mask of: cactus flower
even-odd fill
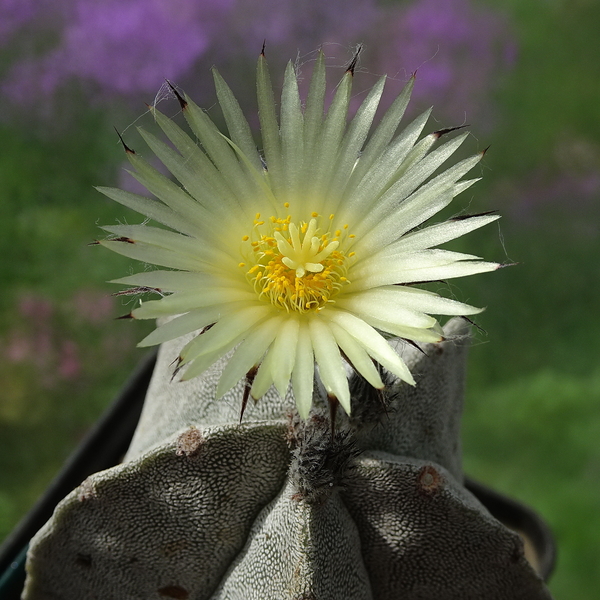
[[[101,192],[170,229],[141,224],[104,227],[113,236],[99,243],[119,253],[166,269],[148,270],[116,280],[137,290],[157,290],[162,298],[143,302],[129,315],[137,320],[170,317],[139,344],[146,347],[198,332],[180,351],[177,367],[185,381],[199,375],[234,348],[216,389],[220,397],[245,377],[250,395],[257,400],[274,384],[283,397],[291,384],[299,413],[306,418],[311,407],[315,372],[331,397],[350,413],[349,367],[376,388],[384,388],[376,362],[410,385],[415,383],[408,368],[386,339],[393,336],[414,342],[441,342],[442,330],[434,315],[472,315],[482,310],[413,286],[418,283],[492,271],[500,266],[471,255],[443,250],[436,247],[495,220],[496,215],[478,215],[422,226],[478,179],[462,179],[482,159],[482,152],[435,174],[468,136],[463,133],[433,148],[450,129],[420,136],[431,111],[426,111],[396,134],[413,87],[413,77],[376,126],[372,127],[385,82],[384,76],[372,87],[352,119],[347,120],[355,62],[344,73],[325,115],[326,75],[323,54],[316,59],[306,102],[300,100],[296,73],[290,62],[285,72],[278,117],[265,56],[258,60],[257,87],[262,153],[257,150],[248,124],[230,88],[214,70],[217,97],[229,131],[226,137],[190,98],[174,90],[193,137],[152,106],[152,114],[172,145],[168,145],[147,131],[139,130],[148,145],[181,185],[162,175],[137,153],[125,146],[134,177],[156,197],[149,198],[114,188],[98,188]]]

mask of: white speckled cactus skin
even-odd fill
[[[156,600],[168,598],[198,600],[437,600],[441,599],[548,600],[551,595],[525,559],[521,539],[498,522],[462,485],[459,431],[468,330],[459,318],[446,325],[447,342],[425,348],[427,356],[399,341],[397,347],[419,383],[414,388],[389,378],[384,400],[359,381],[351,381],[353,398],[351,418],[340,414],[333,440],[320,389],[315,389],[315,409],[306,423],[295,416],[293,397],[280,398],[273,390],[245,412],[243,424],[239,424],[241,385],[217,401],[214,392],[221,364],[200,377],[185,383],[170,383],[170,366],[183,340],[163,345],[140,422],[124,464],[92,476],[60,503],[51,519],[32,541],[27,564],[28,575],[24,600]]]

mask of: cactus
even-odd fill
[[[311,416],[306,420],[299,418],[292,393],[282,399],[273,389],[246,410],[242,424],[238,419],[244,382],[216,401],[215,390],[227,356],[199,377],[186,382],[170,383],[173,360],[177,357],[182,340],[163,344],[136,434],[123,464],[91,476],[59,504],[53,517],[33,539],[29,552],[24,600],[143,599],[243,600],[428,599],[549,600],[551,595],[524,556],[522,539],[495,519],[463,485],[459,434],[468,333],[466,322],[456,317],[445,326],[443,343],[424,346],[424,353],[398,339],[390,342],[415,375],[415,388],[384,371],[385,391],[380,394],[355,374],[350,377],[352,412],[339,414],[332,433],[326,392],[316,380]]]

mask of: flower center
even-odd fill
[[[252,264],[245,274],[260,298],[288,311],[304,312],[320,310],[327,302],[333,302],[333,298],[347,282],[348,259],[354,256],[353,252],[346,254],[342,247],[347,239],[355,237],[347,234],[347,226],[342,230],[331,231],[331,224],[335,215],[330,216],[327,228],[321,227],[322,216],[313,212],[310,221],[293,223],[290,216],[282,218],[272,216],[266,221],[260,220],[260,214],[256,214],[252,236],[244,236],[243,241],[249,245],[241,250],[247,261],[239,264],[241,268]]]

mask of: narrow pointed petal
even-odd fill
[[[383,249],[377,256],[390,256],[409,251],[409,252],[423,250],[437,246],[462,236],[470,232],[499,219],[500,215],[487,215],[473,217],[462,220],[453,220],[430,226],[408,234],[404,236],[394,243]]]
[[[354,368],[374,387],[378,389],[383,389],[384,385],[379,373],[371,358],[361,345],[346,331],[332,321],[329,325],[337,343],[351,363]]]
[[[257,96],[264,154],[270,179],[276,193],[282,192],[285,180],[281,150],[279,127],[277,121],[273,92],[267,63],[265,57],[261,54],[258,61],[257,74]]]
[[[182,381],[188,381],[202,374],[219,360],[239,343],[247,332],[244,332],[231,339],[219,347],[210,351],[200,355],[186,364],[184,372],[180,379]]]
[[[140,242],[130,243],[122,241],[108,240],[100,240],[99,244],[119,254],[142,262],[170,268],[186,270],[199,271],[204,270],[211,265],[198,258],[179,254],[153,245]]]
[[[391,212],[398,209],[403,210],[399,205],[436,171],[460,146],[469,134],[464,134],[444,144],[436,150],[416,161],[412,167],[407,170],[406,174],[389,187],[379,200],[376,207],[361,221],[360,226],[354,233],[358,235],[372,228]]]
[[[220,172],[227,175],[229,181],[235,183],[243,181],[243,174],[240,166],[231,148],[218,129],[205,112],[199,107],[186,95],[185,99],[187,103],[184,114],[190,126],[198,137],[207,154]],[[232,188],[237,192],[243,192],[238,184]]]
[[[379,333],[361,319],[351,314],[344,311],[332,311],[330,319],[341,327],[363,346],[368,353],[384,367],[404,381],[412,385],[416,384],[410,372],[402,360]]]
[[[304,115],[304,144],[303,173],[302,177],[303,181],[309,182],[312,177],[312,170],[313,162],[317,152],[318,143],[322,130],[324,110],[324,101],[326,90],[326,80],[324,54],[321,50],[316,60],[312,75],[309,91],[306,102],[306,107]]]
[[[294,315],[285,320],[274,342],[272,350],[273,356],[271,364],[273,379],[274,384],[282,398],[286,395],[292,371],[294,367],[296,356],[296,350],[298,343],[298,334],[300,326],[300,321],[298,316]]]
[[[364,316],[369,315],[383,320],[402,323],[407,326],[427,329],[435,324],[436,319],[422,312],[404,307],[400,303],[395,303],[383,294],[368,293],[371,291],[360,294],[354,294],[345,299],[341,298],[336,304],[341,308],[360,316]],[[378,303],[374,304],[375,299]]]
[[[218,192],[205,181],[204,177],[200,176],[195,169],[190,168],[190,164],[187,158],[179,154],[150,133],[139,128],[140,134],[154,153],[183,186],[186,190],[199,203],[194,206],[194,210],[200,220],[204,223],[208,223],[216,215],[224,216],[226,208],[239,210],[240,204],[232,192],[225,188]],[[222,200],[222,203],[216,204],[211,200],[218,194]]]
[[[147,271],[110,281],[113,283],[154,288],[164,291],[172,292],[179,291],[200,291],[207,286],[215,283],[214,278],[205,273],[175,271],[156,270],[152,271]]]
[[[394,316],[399,321],[403,321],[406,326],[430,328],[436,320],[431,317],[429,322],[419,323],[420,315],[427,313],[446,315],[470,315],[477,314],[484,310],[451,299],[445,298],[434,293],[415,288],[392,286],[382,287],[351,295],[349,299],[340,299],[337,305],[355,313],[372,314],[383,319],[386,312],[394,321]],[[407,311],[405,320],[403,311]]]
[[[304,140],[303,135],[303,117],[298,89],[296,73],[290,61],[286,69],[282,93],[281,108],[281,140],[286,193],[284,197],[288,201],[293,200],[297,197],[299,181],[302,170]]]
[[[427,110],[414,120],[394,141],[381,156],[355,185],[351,185],[355,178],[354,173],[346,187],[344,201],[341,207],[342,219],[349,219],[351,215],[360,211],[364,214],[368,213],[370,207],[374,205],[393,179],[395,172],[401,165],[413,147],[429,117],[431,110]],[[355,170],[361,167],[362,155]]]
[[[137,155],[128,155],[128,159],[136,171],[129,173],[153,194],[185,219],[197,226],[200,230],[204,229],[205,220],[203,222],[202,216],[198,211],[198,203],[176,184],[160,173]]]
[[[201,294],[194,292],[183,292],[173,294],[159,300],[144,302],[137,308],[132,311],[133,317],[137,319],[154,319],[166,316],[181,314],[189,311],[214,305],[223,305],[230,302],[248,302],[255,299],[250,291],[231,288],[222,288],[212,287],[207,289]]]
[[[238,102],[230,88],[218,72],[216,68],[212,69],[217,95],[226,123],[231,140],[237,145],[246,156],[256,170],[262,170],[261,160],[254,141],[249,124],[243,114]]]
[[[269,351],[260,365],[251,387],[251,396],[255,399],[261,398],[269,389],[273,383],[271,364],[273,357],[272,351]]]
[[[190,235],[196,235],[201,231],[198,226],[184,218],[178,213],[171,208],[160,202],[143,196],[115,188],[105,187],[95,187],[98,191],[115,201],[168,227],[177,231]]]
[[[281,325],[283,320],[283,316],[277,316],[267,320],[258,328],[254,329],[250,335],[241,343],[227,363],[217,386],[216,394],[217,398],[221,397],[234,386],[249,372],[251,368],[257,365],[274,340]]]
[[[346,125],[346,121],[353,77],[350,72],[346,72],[339,85],[324,122],[320,143],[320,147],[314,157],[312,180],[309,190],[314,196],[315,211],[318,213],[322,212],[330,176],[334,166],[337,153]]]
[[[359,161],[356,166],[348,183],[348,188],[353,189],[362,180],[366,173],[380,158],[390,142],[403,116],[409,101],[414,85],[415,78],[413,76],[396,99],[388,110],[375,130],[363,152]],[[430,111],[427,111],[428,118]]]
[[[230,303],[229,305],[224,304],[215,305],[194,310],[175,318],[160,326],[138,343],[138,347],[146,347],[163,343],[177,338],[200,329],[215,322],[225,315],[239,307],[239,303]]]
[[[184,159],[184,169],[187,169],[188,173],[180,170],[178,175],[175,171],[171,171],[179,180],[179,175],[185,175],[186,181],[190,186],[190,194],[200,199],[206,199],[207,192],[217,195],[231,203],[235,202],[232,191],[228,184],[227,179],[215,166],[194,140],[170,119],[153,107],[152,113],[157,123]],[[193,186],[195,181],[199,182],[197,187]]]
[[[384,89],[386,78],[381,77],[364,100],[350,124],[338,152],[337,163],[333,169],[332,178],[329,189],[331,194],[339,194],[339,190],[343,189],[359,157],[361,149],[367,137]],[[331,212],[335,211],[338,206],[334,205]]]
[[[168,231],[164,229],[152,227],[145,225],[117,225],[115,226],[104,226],[103,229],[120,237],[126,238],[135,242],[135,244],[140,242],[184,256],[188,256],[190,259],[195,258],[200,261],[215,263],[231,263],[231,257],[212,244],[202,243],[199,239]]]
[[[469,260],[471,256],[439,250],[426,250],[421,252],[378,260],[374,259],[365,262],[360,274],[355,275],[351,284],[346,288],[346,292],[380,286],[440,280],[496,270],[500,265],[476,260]],[[375,267],[379,270],[370,270]]]
[[[347,373],[343,364],[337,343],[327,324],[317,316],[309,319],[309,330],[316,361],[319,367],[319,372],[324,385],[329,393],[333,393],[347,413],[350,414],[350,397]]]
[[[227,347],[233,340],[242,339],[249,334],[253,327],[268,317],[272,312],[269,306],[263,305],[251,305],[223,318],[207,332],[188,343],[181,353],[181,359],[183,364],[187,363],[204,354],[208,354],[220,348]]]
[[[308,327],[299,327],[294,368],[292,372],[292,382],[295,400],[300,416],[305,419],[307,419],[312,403],[314,388],[314,358],[312,344]]]
[[[434,327],[427,329],[408,327],[398,323],[393,323],[367,315],[362,318],[367,324],[380,331],[402,339],[425,343],[437,343],[443,340],[443,335],[439,332],[437,322]]]

